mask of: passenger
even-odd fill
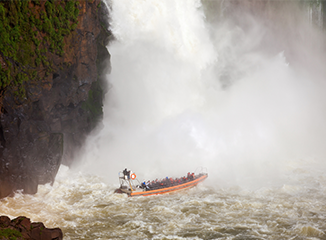
[[[160,187],[159,181],[157,179],[154,184],[154,188],[157,189]]]
[[[142,188],[146,190],[149,190],[149,186],[147,185],[145,181],[142,183]]]
[[[187,180],[191,180],[191,175],[189,171],[187,174]]]
[[[192,172],[191,177],[192,180],[195,179],[195,174],[193,173]]]
[[[129,180],[131,178],[132,172],[131,170],[128,171],[126,167],[123,171],[124,176],[125,180]]]
[[[162,188],[166,185],[165,180],[167,179],[161,179],[160,184],[161,187],[159,188]]]
[[[128,178],[128,172],[126,167],[123,171],[124,177],[126,181]]]
[[[166,176],[165,182],[165,186],[170,186],[169,178],[167,177]]]

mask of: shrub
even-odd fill
[[[0,231],[0,235],[1,239],[6,238],[4,239],[15,240],[18,238],[22,237],[22,235],[19,231],[10,229],[8,228],[4,229],[1,229]]]
[[[45,2],[45,9],[40,9],[39,16],[34,14],[29,7],[30,1],[20,0],[0,0],[0,51],[3,59],[7,67],[6,70],[0,67],[0,90],[12,83],[17,89],[16,94],[21,95],[21,98],[25,96],[24,83],[30,79],[36,79],[36,72],[35,68],[39,66],[43,63],[47,75],[54,71],[51,63],[46,56],[49,47],[52,53],[63,56],[64,52],[64,37],[70,34],[77,26],[77,19],[79,12],[77,7],[78,2],[70,0],[57,2],[54,0],[49,0]],[[41,5],[40,0],[31,0],[35,7]],[[45,32],[45,34],[38,34],[36,30]]]

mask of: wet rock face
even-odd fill
[[[23,216],[10,220],[10,218],[6,216],[0,216],[0,239],[15,239],[19,240],[23,239],[44,240],[59,240],[63,239],[63,234],[60,228],[56,228],[52,229],[45,227],[43,223],[38,222],[32,223],[29,218],[23,217]]]
[[[10,195],[13,191],[22,189],[24,193],[36,194],[38,185],[53,182],[61,163],[68,165],[72,162],[74,152],[82,146],[87,135],[101,119],[102,113],[102,101],[104,93],[104,81],[101,77],[99,70],[103,72],[104,67],[98,68],[97,62],[107,62],[110,56],[105,46],[108,42],[110,33],[102,27],[100,13],[103,13],[104,4],[99,0],[86,1],[80,0],[78,6],[79,10],[78,25],[75,31],[64,39],[65,44],[63,57],[50,52],[46,53],[47,61],[52,62],[53,73],[45,74],[44,69],[39,68],[38,75],[42,80],[37,82],[32,80],[26,84],[26,99],[21,99],[14,94],[14,90],[8,87],[0,96],[0,198]]]

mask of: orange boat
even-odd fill
[[[126,168],[123,172],[119,172],[120,187],[114,191],[117,193],[123,193],[128,194],[129,197],[142,196],[146,196],[162,194],[174,192],[190,188],[195,186],[199,183],[205,180],[208,176],[208,174],[204,172],[201,172],[197,174],[192,173],[192,174],[188,173],[186,177],[177,178],[177,179],[168,178],[158,181],[159,180],[148,182],[150,181],[141,183],[136,179],[136,174],[129,171],[128,172]]]

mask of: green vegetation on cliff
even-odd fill
[[[8,86],[12,86],[16,90],[15,93],[24,99],[26,96],[24,84],[30,80],[36,80],[37,71],[41,69],[45,69],[45,76],[53,72],[53,66],[51,61],[49,61],[47,53],[50,52],[59,56],[63,56],[64,52],[64,37],[72,33],[75,29],[78,23],[77,18],[79,14],[78,1],[73,0],[63,1],[47,0],[49,1],[29,0],[12,0],[8,1],[0,1],[0,31],[1,35],[0,48],[0,92]]]
[[[1,229],[0,232],[0,239],[16,240],[17,238],[21,238],[22,236],[22,234],[17,230],[15,230],[7,228],[5,229]]]

